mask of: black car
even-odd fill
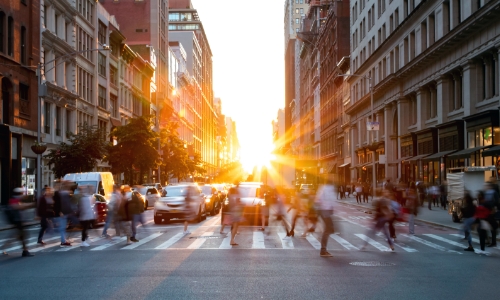
[[[219,213],[220,212],[222,203],[217,189],[211,185],[205,185],[200,187],[201,189],[202,194],[205,200],[206,209],[211,215],[215,215]]]

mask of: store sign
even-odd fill
[[[370,131],[378,131],[379,129],[379,124],[380,126],[379,122],[367,122],[367,130]]]

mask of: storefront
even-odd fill
[[[398,162],[401,166],[401,174],[400,179],[405,182],[410,182],[416,179],[415,175],[416,171],[413,170],[413,166],[407,160],[415,156],[416,152],[416,146],[415,148],[416,142],[416,136],[411,134],[404,135],[400,137],[400,148],[401,158]]]

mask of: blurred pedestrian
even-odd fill
[[[495,218],[495,214],[498,207],[500,203],[499,199],[499,195],[496,190],[494,184],[488,181],[485,186],[485,200],[484,205],[489,209],[490,213],[487,220],[491,227],[491,242],[487,247],[496,247],[497,243],[496,244],[496,239],[498,224]]]
[[[474,252],[474,249],[472,245],[471,231],[471,227],[475,221],[474,214],[475,216],[476,207],[473,202],[473,200],[468,189],[464,193],[464,206],[461,208],[463,220],[463,225],[462,230],[468,243],[468,248],[463,250],[468,251]]]
[[[357,183],[355,187],[356,199],[357,203],[360,204],[362,203],[363,192],[363,188],[361,183]]]
[[[441,207],[445,210],[446,210],[447,204],[448,188],[447,183],[448,182],[444,181],[439,185],[440,197]]]
[[[184,216],[184,235],[187,235],[191,233],[188,229],[188,223],[192,221],[196,218],[197,214],[197,204],[194,197],[195,197],[196,192],[195,191],[195,187],[193,186],[188,186],[186,195],[185,199]]]
[[[389,189],[385,189],[380,193],[382,193],[381,197],[377,198],[373,203],[375,211],[374,218],[374,223],[372,229],[369,230],[367,234],[369,238],[372,238],[378,231],[382,231],[385,236],[392,251],[395,250],[393,241],[390,237],[386,226],[385,226],[388,221],[393,218],[394,215],[391,206],[390,197],[392,193]],[[361,248],[362,251],[366,246],[368,242],[365,239],[365,242]]]
[[[130,186],[126,185],[121,188],[121,197],[118,195],[115,196],[117,201],[116,206],[118,208],[116,216],[117,218],[117,222],[115,226],[118,225],[117,231],[117,235],[125,235],[127,239],[126,243],[128,245],[132,243],[131,238],[132,233],[131,226],[131,216],[128,211],[128,206],[129,202],[128,200],[131,196],[131,190]]]
[[[93,204],[93,196],[91,195],[90,186],[83,186],[81,189],[81,193],[82,195],[79,202],[79,216],[80,224],[82,228],[82,236],[81,241],[82,239],[81,247],[89,247],[88,240],[88,236],[87,232],[89,228],[91,223],[95,218],[94,212],[92,208]]]
[[[234,239],[238,231],[239,224],[242,220],[243,216],[243,206],[241,202],[240,195],[237,187],[233,187],[229,189],[228,196],[230,204],[232,225],[231,228],[231,233],[230,246],[238,246]]]
[[[270,190],[268,190],[264,195],[264,200],[261,206],[260,206],[261,226],[259,229],[261,231],[265,231],[266,221],[267,220],[269,216],[270,206],[275,202],[274,199],[274,193]],[[295,208],[295,203],[292,202],[291,205],[290,209]]]
[[[41,226],[38,237],[38,244],[45,245],[45,242],[43,242],[43,237],[47,229],[53,229],[53,219],[55,216],[54,210],[54,206],[53,191],[51,187],[45,187],[44,193],[41,197],[38,202],[38,215],[40,218],[40,226]]]
[[[105,238],[110,238],[110,236],[107,232],[112,222],[113,223],[115,224],[116,235],[119,235],[119,229],[116,225],[117,221],[117,213],[122,195],[120,191],[120,185],[115,184],[113,187],[113,192],[111,196],[110,200],[107,205],[107,212],[106,221],[101,236]]]
[[[22,243],[22,257],[30,257],[34,255],[29,252],[26,243],[26,233],[24,229],[23,221],[21,212],[26,209],[32,207],[31,205],[23,205],[22,200],[25,196],[23,188],[15,188],[12,193],[12,197],[9,201],[7,207],[6,205],[5,211],[7,218],[10,223],[16,227],[18,240]],[[5,251],[2,253],[7,254]]]
[[[440,188],[438,184],[434,185],[432,185],[429,189],[430,198],[429,201],[429,210],[430,208],[431,204],[430,202],[432,198],[432,203],[434,207],[438,207],[438,199],[440,199]]]
[[[480,243],[480,250],[476,250],[476,253],[488,255],[491,253],[485,251],[487,231],[491,230],[491,226],[488,221],[489,216],[491,212],[485,205],[484,193],[479,191],[478,196],[478,205],[476,208],[474,217],[477,224],[478,224],[477,229],[479,237]]]
[[[58,226],[61,239],[61,247],[71,246],[71,244],[66,238],[66,230],[68,219],[70,219],[73,212],[71,206],[70,183],[66,181],[62,181],[60,184],[60,189],[54,193],[54,212],[57,217]]]
[[[370,184],[367,180],[362,186],[363,202],[366,203],[364,202],[368,203],[368,199],[370,188]]]
[[[395,240],[396,238],[396,233],[394,225],[395,221],[396,222],[397,218],[399,218],[402,212],[401,209],[402,207],[400,203],[395,199],[394,194],[388,193],[387,196],[390,201],[390,207],[392,211],[392,216],[393,217],[388,220],[389,234],[391,238]]]
[[[416,192],[415,188],[411,186],[409,187],[407,191],[406,196],[406,203],[408,210],[408,218],[409,234],[413,235],[415,234],[414,227],[414,220],[415,218],[418,214],[419,206],[420,206]]]
[[[315,203],[318,208],[319,215],[323,221],[324,225],[324,230],[322,235],[321,242],[320,256],[325,257],[331,257],[332,255],[327,251],[327,247],[328,241],[330,234],[334,233],[334,226],[332,217],[334,210],[334,201],[336,198],[336,194],[334,186],[332,181],[329,178],[326,183],[320,187],[316,195],[315,199]]]
[[[145,203],[141,199],[140,195],[138,191],[139,187],[136,186],[132,192],[129,201],[128,211],[131,216],[132,225],[132,236],[130,240],[133,242],[137,242],[140,241],[136,238],[137,230],[137,226],[139,222],[143,227],[144,225],[143,215]]]

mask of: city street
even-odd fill
[[[499,264],[500,250],[488,248],[490,255],[486,256],[463,251],[466,245],[458,231],[439,226],[417,223],[415,236],[407,235],[407,227],[405,223],[397,224],[396,252],[391,253],[381,234],[371,239],[366,236],[371,217],[364,209],[341,204],[335,217],[337,233],[330,236],[328,248],[334,257],[326,258],[319,256],[320,227],[315,233],[304,238],[299,237],[303,227],[300,220],[294,239],[284,240],[284,229],[273,222],[266,233],[259,232],[256,227],[242,227],[235,240],[240,245],[230,250],[229,237],[220,234],[220,215],[208,217],[206,221],[190,226],[191,234],[183,237],[181,221],[163,225],[152,224],[152,209],[145,213],[147,224],[138,228],[138,242],[127,246],[123,238],[118,240],[102,239],[100,235],[102,228],[91,230],[91,246],[85,249],[79,246],[80,231],[70,232],[74,247],[60,249],[58,234],[48,233],[43,240],[48,244],[40,248],[36,244],[37,226],[29,228],[30,250],[36,256],[22,259],[19,245],[15,243],[6,244],[14,233],[10,230],[0,232],[1,249],[9,254],[0,257],[0,288],[4,299],[53,298],[60,294],[77,299],[91,298],[128,299],[146,298],[151,299],[225,298],[248,299],[421,299],[425,297],[432,299],[458,299],[494,297],[496,282],[495,272]],[[366,250],[359,250],[365,240],[369,241]],[[479,248],[475,238],[474,247]]]

